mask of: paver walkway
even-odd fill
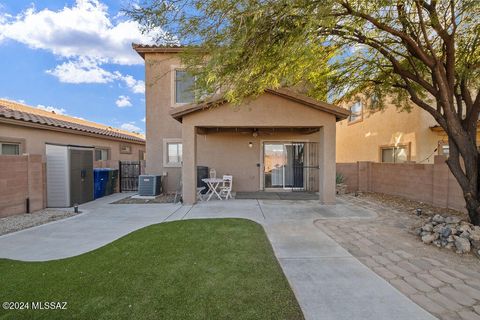
[[[344,247],[364,264],[406,295],[412,300],[441,319],[480,319],[480,261],[472,255],[459,255],[451,251],[423,244],[413,234],[414,225],[423,218],[419,218],[409,212],[400,212],[371,200],[345,195],[342,199],[359,207],[371,210],[377,213],[377,218],[372,221],[324,220],[317,220],[314,224]]]
[[[352,207],[345,203],[334,206],[320,206],[317,201],[291,201],[253,200],[215,201],[199,204],[192,207],[167,204],[129,205],[113,205],[106,202],[116,200],[114,196],[81,206],[86,213],[64,220],[0,237],[0,257],[27,260],[46,260],[75,255],[105,244],[127,233],[146,225],[160,222],[187,219],[233,217],[250,219],[263,225],[270,240],[275,253],[307,319],[406,319],[435,319],[432,315],[421,308],[360,262],[312,223],[318,219],[354,219],[359,222],[374,217],[371,211]]]

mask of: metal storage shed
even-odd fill
[[[79,204],[93,200],[93,155],[94,147],[71,146],[47,144],[46,147],[47,169],[47,207],[72,207],[75,203]]]

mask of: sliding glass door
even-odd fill
[[[292,189],[303,190],[305,186],[304,171],[305,143],[294,143],[266,142],[264,144],[264,189]]]

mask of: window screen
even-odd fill
[[[190,103],[194,101],[194,89],[195,81],[194,77],[183,70],[175,70],[175,103]]]

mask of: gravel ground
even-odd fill
[[[56,209],[44,209],[32,213],[16,215],[3,218],[0,218],[0,235],[2,235],[21,230],[44,224],[50,222],[63,219],[69,217],[76,215],[73,211],[69,211]]]
[[[163,194],[158,196],[153,199],[146,199],[132,198],[132,196],[124,198],[120,200],[114,202],[111,204],[149,204],[168,203],[172,203],[174,202],[175,194]]]
[[[395,210],[405,213],[416,215],[416,208],[422,208],[421,220],[419,221],[423,222],[426,217],[430,217],[436,214],[452,216],[457,216],[464,220],[468,220],[467,214],[451,209],[441,208],[430,205],[425,203],[407,199],[402,197],[377,193],[358,193],[358,199],[364,199],[368,201],[372,201],[384,206],[389,207]]]

